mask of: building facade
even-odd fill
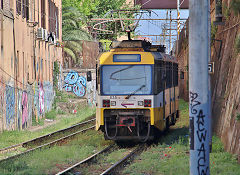
[[[53,74],[54,62],[57,61],[61,66],[62,62],[62,48],[60,47],[62,40],[62,26],[61,1],[55,0],[0,0],[0,47],[1,45],[0,54],[0,131],[7,130],[23,129],[31,125],[33,120],[37,120],[43,116],[44,116],[45,112],[50,110],[52,106],[54,94],[53,85]]]

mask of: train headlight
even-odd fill
[[[116,106],[116,101],[111,101],[111,106]]]
[[[103,100],[103,107],[110,107],[110,100]]]
[[[151,107],[151,100],[149,99],[145,100],[144,101],[144,107]]]
[[[138,106],[143,106],[143,101],[138,101]]]

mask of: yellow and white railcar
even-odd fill
[[[153,46],[149,43],[145,41],[135,40],[127,40],[129,41],[115,42],[113,44],[113,48],[108,52],[102,53],[99,58],[97,77],[97,89],[98,93],[97,98],[96,129],[104,132],[106,139],[115,140],[135,140],[146,141],[154,138],[155,131],[163,131],[174,125],[179,115],[178,65],[177,60],[173,57],[162,52],[163,47],[157,46]]]

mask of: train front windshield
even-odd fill
[[[152,66],[150,65],[105,65],[101,67],[101,83],[102,87],[101,90],[102,95],[130,95],[128,94],[137,95],[150,95],[152,92]]]

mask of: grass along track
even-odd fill
[[[118,174],[131,175],[147,174],[156,175],[176,175],[174,174],[183,175],[189,175],[189,122],[188,103],[180,99],[180,117],[177,122],[175,126],[171,127],[168,133],[160,137],[159,142],[150,146],[127,167],[121,172]],[[218,137],[214,136],[213,137],[212,153],[210,153],[210,171],[211,175],[240,175],[240,166],[237,162],[237,156],[231,154],[224,151],[223,145]]]
[[[118,174],[117,172],[120,167],[130,159],[131,159],[141,152],[146,148],[143,144],[132,146],[134,147],[118,147],[117,145],[113,144],[96,153],[68,168],[56,174],[57,175],[62,175],[83,174],[91,175],[108,174]]]
[[[122,168],[120,167],[127,163],[128,160],[133,160],[134,157],[142,152],[145,148],[143,145],[138,145],[136,149],[132,150],[130,153],[120,160],[106,170],[102,173],[101,174],[101,175],[114,174],[119,174],[118,169]]]
[[[58,138],[65,136],[73,132],[75,132],[81,128],[82,128],[86,125],[90,123],[95,121],[95,118],[88,120],[74,125],[57,131],[41,136],[30,140],[19,144],[14,145],[4,148],[0,149],[0,153],[2,154],[11,151],[13,151],[19,148],[31,148],[36,147],[43,144],[44,143],[50,142],[57,139]]]
[[[57,144],[61,144],[65,142],[67,140],[71,139],[77,135],[87,131],[95,128],[95,125],[89,127],[81,130],[79,130],[80,128],[78,127],[85,125],[86,125],[95,121],[96,120],[92,119],[91,120],[75,125],[72,127],[67,128],[53,133],[54,138],[55,140],[52,140],[53,139],[52,137],[51,140],[52,141],[46,142],[48,143],[41,142],[41,145],[35,147],[27,150],[18,154],[8,157],[4,159],[0,160],[0,163],[3,162],[9,161],[16,158],[32,152],[40,149],[47,148],[51,147]],[[49,137],[45,136],[41,136],[43,137],[37,138],[32,140],[27,143],[32,144],[33,140],[34,140],[35,143],[38,139],[42,140],[44,138],[48,138],[49,140]],[[61,137],[60,137],[56,139],[56,135],[57,133],[60,134]],[[68,135],[66,135],[62,136],[63,133],[61,132],[68,133]],[[77,129],[75,128],[78,128],[76,132],[72,133],[70,132]],[[6,148],[5,150],[7,150]]]
[[[35,151],[30,154],[25,155],[20,158],[15,159],[10,162],[4,162],[0,163],[0,169],[1,175],[14,174],[18,175],[33,174],[55,174],[60,171],[78,162],[112,144],[113,142],[109,141],[105,141],[101,132],[96,131],[92,130],[87,131],[87,132],[77,135],[74,139],[69,142],[65,142],[64,144],[60,146],[56,145],[50,148],[43,151],[39,150]]]
[[[89,163],[93,161],[99,156],[104,153],[106,154],[108,152],[109,154],[114,146],[114,145],[115,144],[111,145],[96,153],[77,163],[70,167],[69,167],[66,169],[62,171],[57,173],[56,175],[61,175],[73,173],[75,171],[77,171],[75,169],[84,164]]]

